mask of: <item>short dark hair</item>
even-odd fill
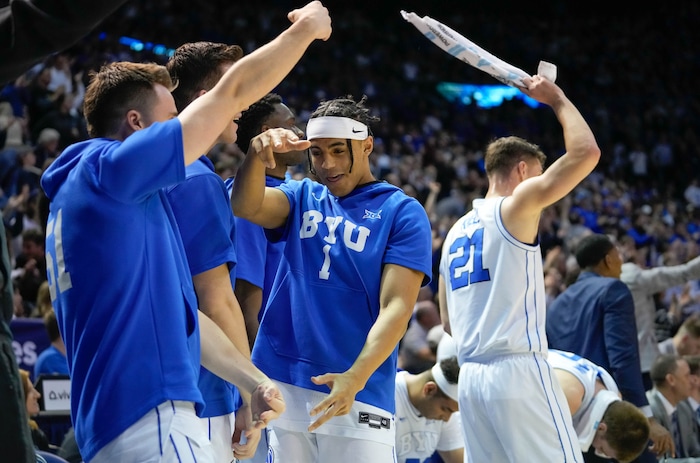
[[[154,85],[159,83],[171,91],[176,87],[166,68],[160,65],[148,63],[116,62],[103,65],[98,72],[90,72],[91,80],[85,92],[83,108],[88,128],[88,132],[91,137],[108,137],[115,134],[119,129],[127,112],[132,109],[144,112],[149,111],[155,100],[156,96]]]
[[[656,387],[661,386],[665,384],[667,375],[675,373],[678,367],[678,362],[681,358],[679,355],[665,354],[657,357],[653,363],[650,370],[650,377]]]
[[[544,168],[546,157],[539,146],[524,139],[516,136],[510,136],[508,137],[502,137],[494,140],[487,145],[484,158],[486,172],[489,177],[496,173],[506,175],[510,172],[517,163],[526,158],[533,159],[537,159]]]
[[[622,463],[631,462],[643,452],[647,445],[649,438],[650,429],[648,420],[638,407],[627,401],[620,400],[613,402],[609,405],[601,419],[606,425],[606,439],[610,445],[615,451],[617,460]]]
[[[256,102],[250,105],[248,109],[242,112],[238,122],[237,137],[236,143],[241,150],[245,153],[248,151],[252,138],[258,135],[262,132],[262,127],[268,119],[275,111],[277,105],[282,104],[282,98],[277,94],[273,93],[269,93]]]
[[[179,81],[179,85],[172,93],[177,108],[180,112],[193,101],[197,92],[201,90],[211,90],[223,76],[222,65],[233,64],[243,56],[243,51],[240,46],[213,42],[199,41],[184,44],[177,48],[166,64],[168,71],[173,79]]]
[[[615,246],[608,236],[603,234],[593,234],[583,238],[576,247],[575,256],[579,266],[582,269],[588,268],[596,265],[602,261],[611,249]]]
[[[446,380],[451,384],[457,384],[458,382],[460,368],[456,356],[452,356],[444,359],[440,361],[440,367]]]

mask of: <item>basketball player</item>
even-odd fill
[[[364,105],[364,98],[358,102],[349,97],[322,102],[312,114],[306,129],[310,143],[310,168],[321,184],[308,180],[286,182],[277,188],[265,187],[265,168],[274,166],[273,150],[279,152],[289,137],[297,138],[292,132],[275,128],[255,137],[233,185],[232,204],[235,214],[267,228],[268,238],[284,240],[284,254],[262,319],[253,352],[253,362],[277,382],[290,406],[279,425],[270,429],[270,447],[275,462],[394,462],[394,385],[398,342],[404,333],[422,283],[429,281],[431,244],[429,222],[423,207],[396,187],[373,178],[369,162],[374,140],[368,124],[377,120]]]
[[[573,353],[549,349],[548,360],[566,396],[582,452],[586,452],[593,446],[596,455],[621,462],[630,462],[642,453],[647,445],[649,437],[649,422],[643,412],[632,403],[622,400],[618,387],[611,375],[603,368]]]
[[[272,284],[282,256],[283,243],[267,241],[263,227],[236,216],[237,238],[237,255],[238,259],[235,292],[243,313],[251,349],[257,334],[260,319],[269,295]],[[302,138],[304,134],[296,124],[296,117],[278,94],[270,93],[244,111],[238,121],[237,139],[236,143],[243,152],[247,152],[252,138],[271,128],[286,128]],[[293,151],[285,153],[275,153],[276,167],[266,169],[266,187],[277,187],[288,179],[288,167],[297,165],[303,162],[306,156],[306,151]],[[230,193],[233,186],[233,178],[225,182]]]
[[[216,323],[243,355],[250,359],[250,351],[242,313],[233,291],[236,270],[235,225],[224,181],[216,174],[213,163],[203,154],[197,161],[187,166],[185,181],[165,189],[181,235],[200,310]],[[177,48],[166,64],[169,74],[179,84],[172,93],[177,109],[181,111],[197,98],[211,90],[226,70],[242,57],[243,51],[239,46],[201,41],[183,44]],[[206,407],[201,415],[217,461],[230,461],[233,457],[246,458],[252,455],[259,440],[260,431],[252,432],[244,446],[238,446],[232,454],[232,438],[235,427],[234,414],[237,392],[231,385],[202,367],[198,382]],[[233,143],[236,139],[237,126],[232,120],[218,138],[217,143]],[[239,424],[243,418],[240,414],[249,413],[248,403],[237,411]]]
[[[546,359],[545,308],[542,261],[537,236],[539,219],[542,209],[562,198],[594,169],[601,154],[587,122],[558,86],[539,75],[524,80],[523,92],[552,108],[563,129],[566,152],[543,173],[545,156],[537,146],[518,137],[500,138],[489,144],[484,158],[489,187],[486,198],[474,200],[473,209],[455,223],[444,242],[440,266],[439,299],[446,331],[454,337],[461,366],[459,382],[459,403],[468,461],[530,462],[536,461],[581,462],[583,459],[565,399]]]
[[[232,66],[211,91],[199,97],[178,115],[172,95],[173,84],[166,68],[151,64],[111,63],[95,75],[85,95],[85,114],[92,139],[67,148],[42,177],[42,186],[51,202],[46,250],[52,300],[66,345],[71,376],[71,412],[80,453],[86,461],[161,461],[212,462],[211,446],[194,409],[204,405],[196,383],[200,364],[238,386],[252,407],[252,418],[259,428],[285,407],[276,388],[236,349],[217,326],[197,309],[197,303],[181,239],[163,188],[185,180],[185,166],[197,160],[212,145],[237,113],[275,87],[316,39],[327,39],[331,32],[328,11],[317,1],[288,14],[293,24],[277,38]]]
[[[445,463],[463,463],[464,445],[459,419],[457,399],[458,393],[457,383],[460,369],[455,356],[437,362],[432,368],[417,375],[402,371],[397,374],[395,383],[396,407],[396,451],[398,463],[408,463],[423,462],[437,452]]]
[[[257,335],[260,319],[271,289],[282,255],[284,243],[268,241],[262,227],[240,217],[235,217],[236,229],[236,245],[238,262],[236,268],[235,295],[241,305],[251,350]],[[253,137],[271,128],[286,128],[301,137],[304,133],[297,127],[295,116],[279,95],[270,93],[244,111],[238,121],[237,144],[242,151],[247,152]],[[278,186],[289,179],[288,167],[300,164],[306,158],[306,151],[292,151],[284,153],[275,153],[276,167],[266,169],[266,186],[272,187]],[[263,429],[255,453],[250,459],[250,463],[266,463],[269,448],[268,429]],[[234,178],[230,178],[225,182],[230,196],[232,190]]]

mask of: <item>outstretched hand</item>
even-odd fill
[[[250,403],[250,409],[252,417],[252,425],[247,428],[263,429],[272,420],[278,418],[284,411],[286,406],[284,400],[280,391],[272,381],[267,380],[257,385],[251,396]]]
[[[356,394],[361,390],[363,386],[358,384],[356,379],[350,373],[346,372],[341,374],[335,373],[328,373],[310,378],[313,383],[319,385],[327,385],[331,390],[330,394],[310,411],[310,416],[322,415],[308,427],[309,432],[313,431],[335,416],[341,416],[349,413],[354,402]]]
[[[288,19],[294,23],[305,21],[315,30],[315,39],[327,40],[330,36],[332,31],[331,24],[331,20],[327,8],[319,1],[312,1],[302,8],[294,10],[288,13]]]
[[[307,140],[300,140],[298,136],[290,130],[281,128],[272,128],[258,135],[251,140],[248,154],[257,154],[265,166],[271,169],[277,165],[274,156],[274,152],[283,153],[291,151],[302,151],[310,147],[310,142]]]

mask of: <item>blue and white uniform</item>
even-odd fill
[[[179,231],[163,188],[186,179],[180,121],[174,119],[136,132],[123,142],[106,139],[95,139],[72,145],[63,152],[42,177],[42,186],[51,202],[46,241],[48,277],[53,304],[66,347],[71,379],[71,414],[81,455],[87,462],[103,447],[144,416],[166,401],[182,401],[204,405],[197,383],[200,361],[199,333],[197,321],[197,303]]]
[[[396,377],[395,384],[396,410],[395,416],[396,430],[396,454],[398,463],[421,463],[433,455],[435,451],[450,451],[464,448],[464,442],[461,433],[460,418],[459,413],[455,412],[448,421],[425,419],[411,403],[405,379],[407,372],[399,372]]]
[[[501,205],[504,197],[475,200],[471,211],[457,221],[448,234],[443,245],[440,267],[440,273],[446,285],[446,299],[451,329],[461,367],[459,382],[459,403],[466,440],[469,461],[584,461],[577,443],[566,400],[546,360],[547,342],[545,331],[545,299],[543,271],[540,247],[519,242],[506,230],[501,218]]]
[[[261,309],[257,317],[260,322],[282,255],[284,243],[268,241],[264,229],[260,226],[240,217],[235,217],[237,232],[237,240],[236,245],[238,262],[236,272],[236,278],[247,282],[262,289],[262,300]],[[285,180],[270,176],[266,176],[266,187],[276,187],[282,184]],[[227,179],[226,184],[230,196],[234,179]]]
[[[228,194],[223,181],[215,172],[214,165],[205,155],[186,167],[186,181],[167,188],[166,193],[177,222],[184,246],[191,274],[195,276],[224,264],[228,266],[232,290],[235,283],[236,257],[235,247],[235,224]],[[200,415],[204,420],[216,455],[232,459],[231,438],[233,431],[236,390],[234,386],[202,367],[198,383],[205,402],[205,408]]]
[[[236,246],[237,254],[236,279],[246,281],[262,290],[262,300],[260,309],[258,313],[258,323],[262,318],[265,306],[283,253],[284,242],[272,242],[267,239],[264,228],[245,219],[235,216],[236,230]],[[267,427],[261,431],[261,438],[255,453],[250,459],[250,463],[265,463],[267,459],[269,443]],[[274,188],[291,178],[288,173],[284,179],[266,175],[266,187]],[[225,183],[230,198],[235,178],[228,178]]]
[[[580,445],[583,452],[588,451],[592,442],[599,424],[611,401],[621,400],[618,387],[611,375],[603,368],[588,360],[570,352],[551,349],[549,351],[548,360],[552,368],[566,371],[576,377],[583,387],[584,393],[579,409],[572,416],[572,421],[578,436]],[[605,389],[596,393],[596,384],[599,380]]]
[[[289,218],[284,229],[267,230],[268,238],[285,240],[284,254],[267,303],[253,351],[253,362],[270,377],[283,384],[284,397],[307,395],[305,401],[313,406],[329,392],[328,386],[313,385],[310,378],[316,375],[347,370],[357,358],[379,313],[381,280],[384,264],[394,264],[423,272],[427,283],[431,270],[431,241],[429,220],[421,205],[394,186],[383,182],[375,182],[361,186],[342,198],[334,197],[324,185],[305,179],[301,181],[290,180],[279,187],[287,196],[290,204]],[[394,430],[390,423],[394,412],[394,382],[396,371],[397,349],[371,376],[364,389],[357,394],[355,404],[363,408],[344,416],[334,417],[317,430],[316,434],[344,434],[351,426],[356,437],[394,445]],[[305,406],[296,406],[294,400],[287,400],[287,411],[271,426],[303,432],[312,421]]]

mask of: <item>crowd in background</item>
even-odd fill
[[[374,127],[375,149],[371,159],[376,176],[402,188],[425,204],[433,226],[435,270],[442,240],[453,221],[467,211],[473,198],[483,196],[487,184],[483,166],[483,147],[494,137],[512,134],[539,141],[550,162],[563,153],[563,138],[550,108],[530,108],[517,99],[489,109],[448,101],[435,90],[438,82],[495,83],[492,78],[441,52],[401,18],[400,7],[440,20],[500,57],[532,73],[541,59],[557,64],[558,81],[591,124],[603,154],[595,172],[565,199],[545,210],[541,219],[540,240],[544,257],[548,300],[552,300],[575,278],[577,269],[571,253],[578,239],[594,231],[615,237],[625,256],[645,267],[682,263],[698,255],[700,242],[700,162],[698,132],[700,113],[695,80],[700,62],[692,41],[700,4],[692,2],[657,4],[654,11],[630,11],[623,16],[552,3],[547,11],[526,12],[465,5],[452,11],[453,2],[431,7],[411,1],[397,7],[390,1],[368,11],[326,1],[334,16],[332,47],[312,47],[289,76],[276,90],[296,113],[302,127],[318,101],[348,94],[369,96],[368,104],[382,120]],[[196,10],[182,0],[129,2],[103,24],[99,30],[75,46],[48,59],[0,90],[0,208],[13,246],[16,316],[43,316],[47,302],[43,236],[46,212],[39,181],[42,171],[67,146],[88,137],[80,106],[90,71],[104,62],[122,60],[166,62],[167,56],[154,54],[154,49],[133,50],[117,40],[123,35],[173,48],[186,41],[206,40],[240,44],[246,53],[256,49],[283,29],[282,14],[297,5],[284,1],[258,3],[258,8],[244,8],[231,3],[202,2]],[[657,297],[660,312],[674,311],[684,317],[700,309],[700,287],[696,281]],[[234,175],[244,155],[235,145],[218,146],[209,154],[223,178]],[[293,173],[300,177],[308,173],[304,164]],[[666,326],[660,340],[674,332]]]

